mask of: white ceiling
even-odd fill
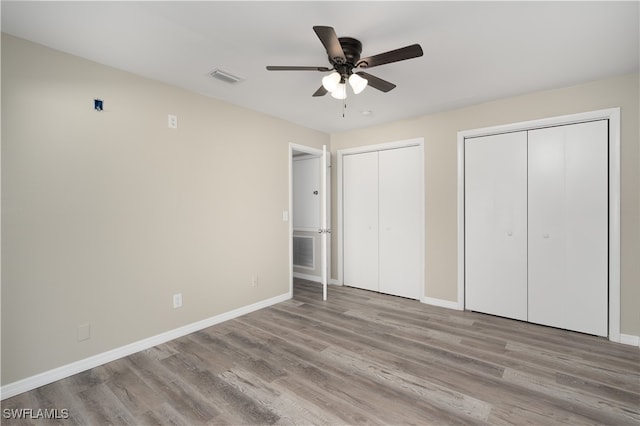
[[[334,133],[456,108],[529,92],[571,85],[639,70],[639,2],[478,2],[367,1],[273,2],[166,1],[162,2],[46,2],[2,1],[2,31],[29,40],[101,63],[265,113],[327,133]],[[265,65],[329,66],[324,48],[311,28],[315,25],[333,26],[338,35],[358,38],[363,44],[362,57],[369,56],[415,43],[422,44],[424,57],[368,69],[369,73],[397,84],[397,88],[386,94],[369,87],[362,94],[349,96],[344,119],[342,115],[342,102],[327,96],[313,99],[312,94],[320,85],[323,72],[268,72]],[[209,72],[217,68],[242,77],[245,81],[231,85],[209,77]],[[367,117],[361,111],[372,111]]]

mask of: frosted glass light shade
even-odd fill
[[[360,93],[367,87],[368,83],[368,81],[360,76],[356,74],[352,74],[349,78],[349,83],[351,86],[355,94],[359,94]]]
[[[331,96],[334,98],[339,99],[346,99],[347,95],[346,88],[346,84],[344,83],[340,83],[342,84],[338,84],[336,88],[331,92]]]
[[[323,76],[322,83],[323,87],[329,92],[333,92],[337,87],[340,82],[341,78],[340,74],[336,72],[334,72],[324,77]]]

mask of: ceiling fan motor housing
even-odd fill
[[[359,61],[362,50],[362,43],[356,39],[348,37],[339,37],[339,41],[343,51],[346,61],[344,64],[338,61],[334,58],[329,57],[329,61],[333,64],[336,70],[344,77],[350,75],[353,69]]]

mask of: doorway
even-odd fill
[[[293,278],[300,278],[319,283],[323,286],[323,300],[327,300],[327,288],[330,266],[330,191],[329,154],[325,146],[320,149],[294,144],[289,144],[289,175],[290,179],[289,196],[290,276],[290,291],[293,292]]]

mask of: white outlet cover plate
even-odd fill
[[[178,126],[177,117],[178,116],[174,115],[169,114],[168,117],[168,127],[173,129],[177,129]]]

